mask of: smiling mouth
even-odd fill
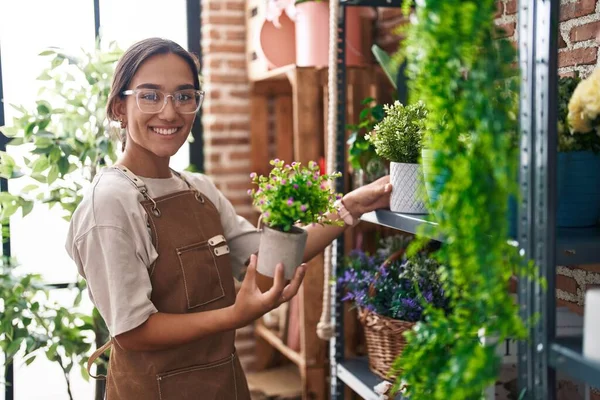
[[[168,136],[172,135],[176,133],[181,129],[177,127],[167,128],[160,128],[152,127],[151,130],[160,135],[167,136]]]

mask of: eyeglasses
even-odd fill
[[[174,108],[178,113],[187,114],[194,114],[199,110],[204,98],[204,91],[191,89],[187,89],[176,91],[172,93],[167,93],[154,89],[136,89],[132,90],[127,90],[122,92],[123,95],[135,95],[137,106],[142,113],[155,114],[162,112],[166,105],[169,97],[172,97]]]

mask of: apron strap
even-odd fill
[[[98,375],[96,376],[91,373],[91,367],[96,360],[107,350],[112,346],[112,340],[109,340],[109,341],[99,348],[92,354],[88,360],[87,365],[87,371],[90,376],[91,377],[95,379],[99,379],[103,380],[106,379],[106,375]]]

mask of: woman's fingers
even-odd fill
[[[305,274],[306,268],[306,264],[302,264],[302,265],[298,267],[293,278],[289,284],[283,289],[281,301],[283,302],[288,301],[294,296],[296,295],[303,280]]]
[[[274,277],[273,285],[268,291],[264,293],[267,297],[270,304],[277,304],[280,298],[285,285],[284,276],[284,269],[282,263],[278,263],[276,266]]]

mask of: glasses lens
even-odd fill
[[[164,102],[164,96],[161,92],[154,90],[144,89],[137,92],[137,102],[139,107],[142,112],[149,113],[159,112],[163,106]]]
[[[191,90],[184,90],[173,93],[174,104],[178,111],[185,113],[192,113],[196,112],[199,108],[201,102],[201,98],[200,94],[195,90],[189,89]]]

